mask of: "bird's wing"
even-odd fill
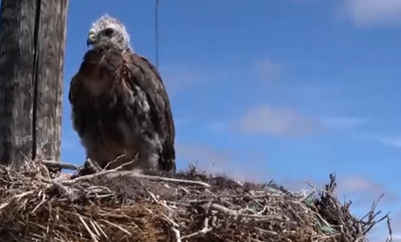
[[[174,147],[175,133],[175,129],[171,106],[169,98],[161,76],[155,66],[144,57],[131,53],[126,56],[129,67],[131,78],[129,79],[132,85],[136,85],[146,93],[147,99],[150,106],[150,118],[163,143],[162,144],[163,150],[161,155],[162,165],[163,169],[168,170],[175,169],[175,151]]]
[[[81,100],[83,96],[81,92],[82,90],[82,86],[83,80],[85,77],[81,74],[83,73],[77,72],[72,78],[70,82],[70,90],[69,88],[68,98],[71,105],[72,119],[74,129],[76,130],[79,136],[82,136],[84,131],[83,127],[85,127],[85,120],[81,117],[79,116],[80,112],[78,109],[79,109],[82,102]]]
[[[86,92],[87,91],[84,86],[85,81],[87,80],[93,70],[93,64],[90,63],[97,57],[96,53],[92,51],[88,51],[85,55],[77,73],[73,76],[70,82],[70,87],[68,95],[68,98],[71,105],[73,120],[73,125],[77,132],[81,138],[83,134],[88,121],[89,120],[85,120],[85,116],[81,116],[80,114],[88,110],[87,104],[89,103],[88,96]]]

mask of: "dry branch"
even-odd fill
[[[330,182],[322,189],[311,186],[314,190],[307,194],[297,194],[271,183],[267,184],[241,183],[223,176],[214,176],[196,171],[193,167],[188,172],[180,172],[173,178],[151,176],[118,170],[108,170],[74,179],[64,178],[50,179],[48,168],[54,163],[46,162],[31,162],[18,172],[6,167],[0,167],[0,222],[0,241],[101,241],[182,242],[197,241],[236,242],[241,241],[304,242],[311,241],[332,242],[339,241],[343,242],[367,241],[366,234],[379,222],[387,218],[390,235],[387,241],[391,241],[391,229],[388,215],[377,218],[379,212],[375,211],[378,202],[373,203],[371,211],[360,220],[350,214],[350,203],[341,204],[334,195],[336,184],[334,175],[330,175]]]
[[[67,169],[72,170],[78,170],[79,167],[75,165],[67,163],[64,163],[56,161],[46,160],[42,160],[41,162],[48,167],[51,168]]]

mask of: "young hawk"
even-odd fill
[[[87,159],[83,170],[80,175],[95,172],[90,170],[90,163],[94,164],[101,169],[114,169],[122,164],[131,163],[124,169],[170,172],[175,173],[175,130],[172,112],[168,95],[158,70],[146,58],[135,54],[130,44],[130,38],[124,25],[118,20],[107,15],[106,14],[93,23],[88,35],[87,44],[93,47],[85,53],[80,68],[70,82],[69,100],[72,107],[72,118],[73,126],[79,136],[86,151]],[[136,157],[136,162],[130,162]]]

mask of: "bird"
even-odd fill
[[[166,174],[175,174],[176,170],[175,137],[175,125],[170,100],[162,77],[158,70],[149,59],[136,53],[130,43],[130,36],[124,24],[119,20],[105,13],[91,24],[87,39],[87,47],[91,47],[84,55],[80,67],[71,80],[68,96],[71,107],[72,125],[77,134],[86,153],[86,160],[83,168],[80,172],[80,176],[108,169],[114,169],[124,166],[124,170],[147,171],[160,171]]]

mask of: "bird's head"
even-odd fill
[[[92,27],[90,28],[87,40],[87,46],[91,45],[93,48],[105,46],[121,49],[123,50],[127,49],[131,49],[130,42],[130,37],[124,25],[117,19],[113,18],[106,14],[102,16],[92,24]]]

